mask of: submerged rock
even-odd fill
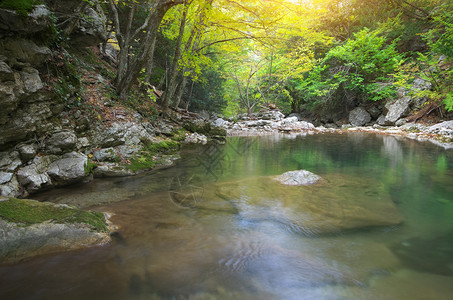
[[[272,177],[263,177],[227,183],[219,184],[215,187],[218,196],[233,204],[239,213],[239,217],[252,222],[273,222],[281,225],[289,230],[307,235],[315,235],[331,233],[346,230],[380,226],[388,226],[400,224],[403,219],[381,183],[358,178],[346,178],[341,175],[330,175],[325,177],[325,182],[320,185],[314,185],[294,186],[281,184]]]
[[[275,180],[285,185],[297,185],[295,186],[304,185],[309,185],[314,184],[320,181],[321,179],[322,178],[308,171],[304,170],[299,170],[297,171],[290,171],[276,177],[275,176]]]
[[[453,276],[453,236],[451,233],[446,235],[437,237],[424,239],[418,237],[409,239],[401,242],[395,245],[391,248],[394,252],[403,262],[407,267],[426,273],[430,273],[447,276]]]
[[[82,211],[65,205],[58,205],[30,200],[23,200],[2,198],[0,201],[0,263],[15,262],[22,260],[29,257],[66,250],[78,249],[106,243],[110,241],[110,237],[108,231],[105,218],[102,213],[89,212]]]

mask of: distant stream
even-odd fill
[[[175,166],[132,177],[97,179],[90,183],[53,190],[36,195],[35,199],[68,204],[113,214],[112,221],[120,227],[111,244],[83,250],[39,257],[18,264],[0,266],[0,299],[387,299],[453,299],[453,150],[446,150],[428,142],[418,142],[398,137],[352,133],[347,134],[291,135],[228,138],[226,145],[185,146]],[[272,176],[303,168],[324,178],[322,185],[289,189],[274,182]]]

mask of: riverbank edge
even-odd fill
[[[423,142],[430,142],[445,149],[453,149],[453,139],[452,135],[453,131],[445,134],[439,133],[433,133],[426,130],[430,127],[413,123],[409,123],[403,126],[384,127],[380,126],[358,126],[342,128],[327,128],[322,126],[304,129],[292,130],[283,130],[277,129],[257,131],[258,130],[227,130],[227,137],[236,137],[259,136],[278,134],[284,134],[288,135],[295,134],[324,134],[328,133],[333,134],[360,133],[364,133],[395,136]],[[443,123],[438,123],[438,125]]]

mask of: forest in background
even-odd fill
[[[111,77],[113,88],[109,96],[116,100],[142,106],[156,107],[163,110],[182,108],[192,111],[211,111],[229,117],[267,107],[278,107],[286,113],[303,112],[315,116],[328,111],[348,111],[367,102],[386,102],[395,98],[403,89],[429,100],[424,104],[441,116],[453,109],[453,73],[452,69],[453,45],[453,3],[448,0],[312,0],[248,0],[242,1],[220,0],[162,0],[94,1],[86,0],[78,8],[81,15],[87,6],[99,6],[108,19],[109,38],[101,47],[101,52],[105,52],[109,45],[114,47],[113,68],[106,74]],[[76,23],[79,19],[73,18],[62,24],[56,24],[52,42],[55,48],[64,47],[71,29],[68,23]],[[39,0],[2,0],[0,7],[14,9],[20,13],[29,11]],[[57,80],[59,84],[76,88],[74,72]],[[412,87],[419,78],[430,84],[431,88],[422,90]]]

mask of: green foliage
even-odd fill
[[[0,218],[11,222],[24,224],[26,226],[38,223],[49,221],[60,224],[67,223],[85,223],[90,225],[95,231],[108,232],[105,222],[105,219],[102,213],[90,211],[90,212],[79,210],[75,208],[56,206],[50,203],[39,202],[37,201],[10,198],[9,200],[0,202]]]
[[[443,102],[447,111],[453,111],[453,93],[451,90],[446,96],[446,97]]]
[[[446,3],[437,9],[432,19],[431,24],[432,28],[421,35],[427,43],[431,51],[436,54],[445,55],[451,59],[453,56],[453,4],[449,3]]]
[[[429,101],[426,103],[431,103],[439,105],[444,104],[446,111],[453,111],[453,91],[452,87],[453,81],[453,69],[449,68],[453,61],[452,59],[448,59],[440,60],[439,55],[426,54],[418,53],[417,59],[412,59],[401,65],[398,71],[394,76],[398,79],[396,85],[410,91],[410,95],[414,97],[426,97]],[[416,79],[421,79],[430,84],[431,88],[429,89],[421,89],[415,85]]]
[[[39,3],[41,1],[33,0],[3,0],[0,4],[0,8],[11,9],[17,12],[18,14],[26,16],[32,9],[34,5]]]
[[[396,41],[388,42],[386,35],[380,29],[371,31],[366,28],[354,34],[354,38],[350,39],[342,45],[337,46],[331,49],[321,61],[320,61],[300,84],[297,88],[299,91],[305,93],[308,101],[313,105],[328,103],[337,99],[356,99],[377,101],[392,98],[396,92],[394,85],[386,83],[392,79],[388,76],[394,72],[399,63],[402,59],[402,55],[397,52],[396,47]]]
[[[85,174],[87,175],[93,172],[93,171],[98,165],[95,163],[91,162],[89,158],[88,157],[87,162],[84,169]]]

